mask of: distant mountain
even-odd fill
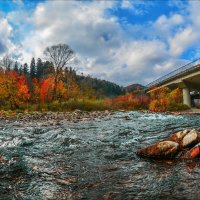
[[[128,86],[124,87],[124,89],[127,93],[132,92],[138,91],[146,88],[144,87],[146,86],[144,86],[140,84],[139,84],[135,83],[137,84],[132,84]]]

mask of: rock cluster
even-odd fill
[[[137,150],[138,155],[152,158],[165,159],[179,158],[188,159],[192,159],[200,155],[200,134],[197,130],[193,129],[194,130],[185,130],[177,132],[171,135],[167,138],[162,141],[158,142],[146,147]]]
[[[93,120],[111,116],[113,113],[107,110],[105,111],[96,111],[90,112],[84,111],[76,110],[72,112],[40,112],[24,113],[20,113],[14,116],[0,116],[0,122],[5,124],[6,123],[11,123],[18,126],[23,125],[33,126],[36,125],[37,127],[38,123],[39,123],[44,126],[54,125],[58,125],[63,123],[67,121],[68,122],[73,122],[75,123],[81,121]]]

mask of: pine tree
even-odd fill
[[[43,75],[43,63],[41,59],[39,58],[37,59],[36,70],[36,76],[39,81],[42,77]]]
[[[32,79],[36,76],[36,71],[35,60],[36,59],[32,58],[30,66],[30,75]]]
[[[18,74],[19,74],[18,62],[16,60],[14,67],[14,71]]]
[[[22,75],[23,73],[23,66],[21,64],[18,70],[19,75]]]
[[[28,74],[28,64],[26,62],[23,67],[23,74],[26,75]]]

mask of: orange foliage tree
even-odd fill
[[[161,87],[163,88],[155,88],[150,94],[150,101],[149,108],[151,111],[158,112],[164,112],[168,110],[175,109],[181,105],[182,101],[182,92],[180,88],[178,88],[174,90],[171,91],[170,89],[166,87]]]
[[[16,108],[19,104],[18,97],[18,93],[17,78],[17,74],[12,71],[11,71],[4,73],[5,77],[4,84],[3,83],[5,89],[6,95],[5,93],[6,103],[7,101],[10,105],[11,109],[12,109]]]
[[[146,95],[136,95],[131,93],[127,93],[129,94],[119,96],[115,98],[106,100],[105,103],[108,106],[114,109],[123,109],[127,110],[140,109],[144,109],[148,107],[149,101],[149,97]]]
[[[54,84],[54,79],[53,77],[50,77],[46,78],[46,79],[42,81],[40,88],[40,98],[41,102],[49,102],[53,100],[53,96]]]
[[[20,76],[14,71],[13,70],[7,71],[5,73],[5,71],[1,69],[0,74],[0,86],[1,84],[0,91],[0,99],[1,105],[9,104],[11,109],[16,109],[14,108],[18,107],[29,100],[30,96],[29,89],[27,83],[26,77],[24,75]]]
[[[29,87],[28,89],[27,81],[25,75],[20,75],[22,76],[17,76],[17,84],[18,90],[17,94],[18,104],[22,104],[27,102],[30,98]]]

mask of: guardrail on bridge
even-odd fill
[[[175,77],[190,71],[193,71],[195,69],[200,68],[200,58],[183,66],[175,70],[164,76],[163,76],[160,78],[152,82],[145,86],[147,87],[147,88],[160,85],[162,83],[167,81],[168,80],[175,78]]]

